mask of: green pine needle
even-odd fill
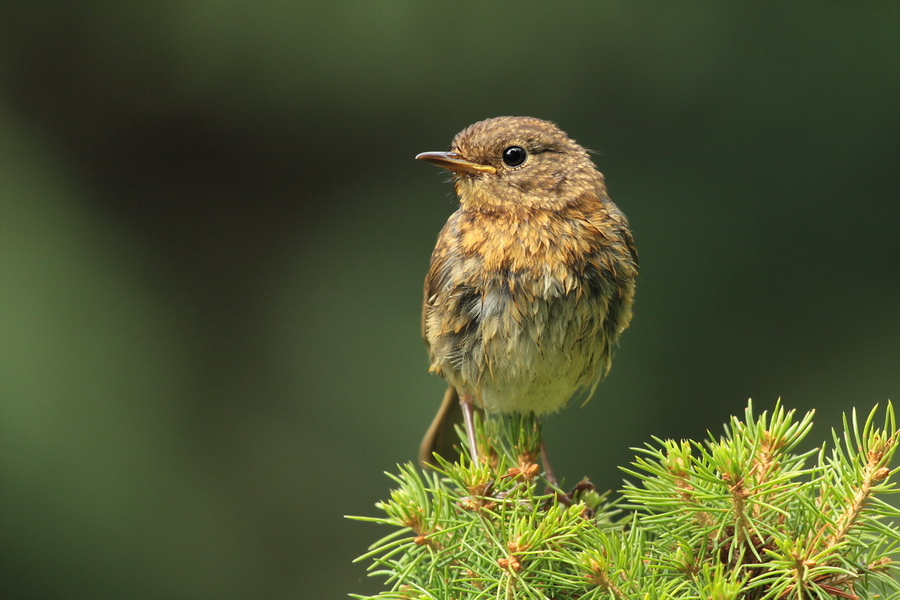
[[[704,442],[652,439],[623,471],[630,477],[617,499],[598,493],[584,480],[568,495],[546,484],[539,471],[540,427],[532,417],[493,418],[477,422],[477,435],[488,460],[474,466],[466,455],[456,464],[437,457],[438,468],[426,472],[410,464],[399,466],[389,500],[376,504],[383,516],[353,518],[393,528],[357,560],[367,562],[370,575],[384,578],[386,590],[370,599],[626,599],[900,598],[900,586],[894,577],[900,534],[895,524],[900,512],[880,497],[896,490],[890,465],[899,440],[892,404],[881,412],[874,408],[861,425],[855,410],[844,418],[843,431],[833,431],[833,445],[797,454],[796,449],[812,429],[812,411],[800,418],[780,405],[756,417],[749,404],[742,419],[732,418],[719,438],[710,434]]]

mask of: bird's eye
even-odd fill
[[[527,153],[524,148],[517,146],[510,146],[503,151],[502,155],[502,159],[505,165],[509,167],[516,167],[524,163],[527,157]]]

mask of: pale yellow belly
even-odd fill
[[[529,298],[527,302],[498,292],[486,294],[480,303],[472,303],[472,317],[478,325],[459,333],[440,333],[429,335],[429,345],[432,351],[432,369],[442,375],[463,394],[469,394],[488,412],[504,413],[515,412],[544,414],[560,409],[575,395],[592,387],[608,369],[611,338],[606,322],[607,308],[605,299],[568,294],[542,299]]]

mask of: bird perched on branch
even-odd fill
[[[415,157],[452,171],[460,206],[440,232],[425,282],[422,325],[433,371],[450,384],[441,407],[420,447],[420,461],[432,462],[432,451],[446,455],[461,408],[473,460],[479,460],[472,415],[473,407],[492,413],[534,413],[539,416],[562,408],[574,395],[589,395],[609,369],[614,347],[631,318],[639,262],[626,217],[608,197],[604,179],[585,150],[551,122],[528,117],[498,117],[475,123],[456,135],[449,152],[425,152]]]

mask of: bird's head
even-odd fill
[[[603,178],[584,149],[551,122],[529,117],[498,117],[475,123],[455,135],[450,152],[424,152],[415,158],[452,170],[461,205],[465,209],[488,211],[514,210],[518,208],[557,210],[587,194],[605,196]]]

